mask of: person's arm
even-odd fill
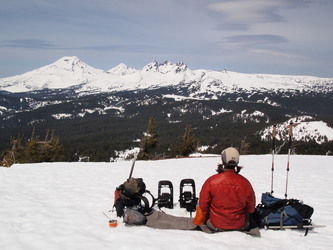
[[[201,225],[205,224],[206,220],[207,222],[208,216],[208,211],[204,211],[199,207],[201,206],[197,206],[196,210],[196,214],[193,220],[193,223],[197,225]]]
[[[210,193],[209,189],[210,185],[208,181],[208,179],[204,184],[201,190],[199,198],[199,204],[196,209],[196,214],[194,220],[193,218],[193,223],[197,225],[201,225],[205,223],[209,216],[209,211],[211,199]]]
[[[247,201],[247,204],[245,209],[247,214],[250,214],[254,212],[256,204],[256,200],[254,191],[250,183],[249,184],[249,193]]]

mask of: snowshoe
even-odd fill
[[[158,184],[158,206],[159,208],[164,207],[173,209],[173,183],[172,185],[171,181],[165,180],[160,180]]]
[[[193,179],[182,179],[180,183],[180,195],[179,199],[180,207],[183,208],[187,208],[185,209],[189,212],[193,212],[196,210],[196,206],[198,201],[198,199],[196,196],[195,183]]]

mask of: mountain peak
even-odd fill
[[[158,63],[155,59],[154,61],[148,64],[144,67],[142,69],[143,72],[159,72],[164,74],[169,73],[179,73],[184,72],[188,69],[187,65],[181,62],[179,63],[174,63],[170,61],[167,60],[162,63]]]
[[[136,70],[132,68],[129,68],[126,64],[122,63],[121,63],[116,66],[117,67],[112,68],[106,72],[113,74],[120,75],[122,75],[131,74],[136,72]]]
[[[58,68],[60,69],[74,72],[78,70],[81,71],[88,68],[92,68],[85,63],[81,61],[78,57],[74,56],[67,56],[61,58],[55,62],[49,65],[48,64],[49,68]]]
[[[158,66],[159,68],[158,62],[155,60],[153,61],[142,68],[142,71],[146,72],[148,71],[152,71],[157,72],[158,70]]]
[[[61,88],[66,88],[80,84],[89,82],[105,74],[103,70],[96,69],[88,65],[81,61],[78,57],[74,56],[67,56],[61,58],[53,63],[34,70],[20,75],[8,78],[0,79],[0,88],[10,92],[22,92],[45,89],[48,88],[52,89]]]
[[[69,62],[73,62],[82,61],[76,56],[65,56],[61,58],[56,61],[57,62],[63,62],[61,61]]]
[[[171,72],[175,73],[179,73],[184,72],[188,69],[187,65],[181,62],[175,63],[174,63],[170,61],[165,61],[165,62],[159,65],[160,71],[160,73],[163,68],[165,72],[162,73],[166,73]]]

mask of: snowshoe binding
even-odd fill
[[[180,195],[179,199],[180,207],[183,208],[187,208],[185,209],[189,212],[193,212],[196,210],[196,206],[198,201],[198,199],[196,196],[195,183],[193,179],[182,179],[180,183]]]
[[[158,206],[159,208],[164,207],[172,209],[173,207],[173,184],[170,182],[172,181],[164,180],[160,180],[158,184]]]

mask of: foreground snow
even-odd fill
[[[288,198],[302,199],[305,203],[314,207],[313,221],[317,224],[324,224],[328,227],[314,229],[304,238],[304,231],[293,230],[279,231],[261,230],[262,238],[255,238],[239,232],[229,232],[214,234],[208,234],[194,231],[160,230],[144,227],[130,227],[122,224],[118,217],[118,228],[108,228],[108,220],[101,212],[110,210],[113,204],[113,189],[128,178],[131,162],[100,163],[51,163],[15,165],[10,168],[0,168],[0,249],[10,250],[19,249],[29,250],[46,249],[59,249],[63,250],[84,249],[229,249],[332,249],[333,221],[332,213],[333,199],[333,156],[296,156],[292,155],[289,175]],[[216,165],[221,161],[219,157],[178,159],[145,162],[140,160],[136,163],[133,176],[143,178],[149,190],[157,196],[157,182],[162,179],[172,180],[174,186],[175,203],[179,199],[179,181],[184,178],[195,178],[198,193],[206,178],[215,173]],[[255,190],[258,203],[262,192],[270,191],[271,167],[271,155],[266,155],[241,156],[241,165],[245,166],[241,173],[251,181]],[[282,198],[285,191],[286,163],[287,155],[277,155],[276,160],[274,178],[274,194]],[[190,215],[176,204],[175,210],[164,209],[167,213],[182,216]],[[113,219],[116,213],[110,213]]]

